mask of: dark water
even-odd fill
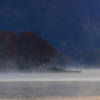
[[[94,81],[67,81],[62,82],[64,81],[59,82],[61,81],[55,82],[53,81],[49,82],[45,82],[47,81],[43,82],[42,81],[40,82],[0,82],[0,94],[1,96],[12,97],[37,97],[52,96],[99,96],[100,94],[100,84],[99,80],[98,82]]]

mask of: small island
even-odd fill
[[[66,70],[66,68],[70,63],[70,58],[66,55],[58,51],[48,43],[48,41],[35,33],[36,32],[28,32],[30,31],[23,32],[18,35],[15,34],[8,30],[4,31],[0,31],[0,72],[29,72],[29,73],[33,72],[46,73],[46,72],[51,73],[81,73],[81,71]],[[63,69],[64,67],[65,69]],[[49,66],[51,67],[48,67]],[[54,67],[55,66],[57,67]]]
[[[62,68],[54,67],[45,67],[43,66],[38,68],[37,67],[36,72],[42,72],[55,73],[82,73],[82,71],[80,71],[74,70],[76,71],[72,70],[67,70]]]
[[[67,69],[68,70],[61,68],[55,66],[53,67],[39,66],[36,67],[35,65],[34,69],[29,68],[27,69],[24,68],[23,70],[23,68],[19,70],[22,72],[27,72],[31,73],[29,72],[38,73],[82,73],[82,71],[75,70],[71,70]],[[22,67],[26,67],[26,68],[28,67],[24,66]]]

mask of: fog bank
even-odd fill
[[[90,69],[92,70],[85,70],[81,69],[82,73],[0,73],[0,81],[100,81],[100,70],[96,70],[98,69],[94,70]]]

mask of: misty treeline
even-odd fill
[[[100,68],[99,65],[100,67],[100,50],[98,49],[99,50],[94,49],[96,50],[92,50],[90,51],[86,50],[80,53],[76,54],[77,55],[73,57],[72,62],[73,63],[75,64],[80,66],[81,67],[90,68],[90,67],[93,68]],[[84,65],[82,66],[79,65]]]
[[[56,58],[58,57],[61,58],[58,56],[63,54],[58,53],[55,48],[54,48],[51,46],[50,45],[47,41],[40,36],[37,35],[33,32],[23,32],[18,35],[16,35],[10,31],[0,31],[0,70],[10,69],[17,68],[18,70],[29,69],[32,67],[45,64],[48,63],[50,63],[51,58]],[[67,60],[66,61],[67,63]]]

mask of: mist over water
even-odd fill
[[[12,97],[16,97],[20,98],[27,97],[43,97],[62,96],[60,97],[66,96],[70,97],[87,96],[99,96],[100,94],[100,70],[95,69],[87,70],[81,69],[82,73],[0,73],[0,96],[4,97],[6,96],[7,98]]]
[[[0,73],[0,81],[100,81],[100,70],[98,69],[93,69],[89,70],[91,69],[85,70],[86,69],[81,69],[82,73]]]

